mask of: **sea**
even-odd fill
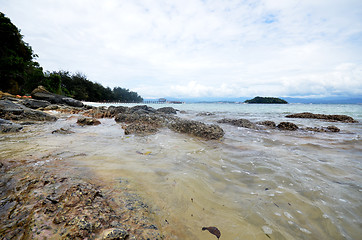
[[[280,105],[266,104],[198,103],[185,104],[147,104],[155,109],[170,106],[179,110],[177,117],[199,121],[209,124],[216,124],[221,118],[246,119],[255,122],[270,120],[278,123],[288,121],[297,124],[300,130],[296,131],[283,131],[276,129],[257,130],[218,123],[226,133],[222,139],[208,141],[184,134],[174,132],[167,128],[160,129],[157,133],[149,135],[125,135],[121,124],[116,123],[113,119],[100,119],[101,125],[82,127],[76,124],[77,116],[52,112],[60,117],[58,122],[25,126],[23,132],[0,135],[0,157],[19,159],[32,157],[53,156],[46,161],[66,160],[87,174],[91,173],[110,185],[123,182],[129,190],[139,195],[147,205],[157,228],[171,239],[218,239],[207,231],[202,231],[202,227],[217,227],[221,234],[220,239],[228,240],[265,239],[362,239],[362,105],[352,104],[284,104]],[[358,123],[329,122],[315,119],[297,119],[285,118],[287,114],[306,112],[325,114],[342,114],[352,116]],[[332,125],[339,127],[340,133],[303,131],[307,127],[326,127]],[[65,135],[51,133],[58,128],[70,129],[73,133]],[[87,103],[96,106],[109,106],[109,104]],[[131,107],[137,104],[111,104]]]

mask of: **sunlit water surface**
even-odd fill
[[[226,134],[222,141],[204,141],[191,136],[176,133],[166,128],[153,135],[145,136],[124,135],[123,128],[112,119],[101,119],[101,125],[82,127],[75,124],[77,118],[63,115],[56,123],[27,126],[22,133],[0,135],[0,158],[20,158],[64,155],[75,167],[89,169],[108,184],[123,181],[128,182],[130,188],[137,192],[153,210],[156,223],[161,230],[169,234],[172,239],[217,239],[209,233],[200,229],[205,226],[216,226],[221,232],[221,239],[359,239],[362,235],[362,139],[362,105],[306,105],[302,104],[278,105],[206,104],[170,105],[186,112],[178,113],[179,117],[197,120],[208,123],[213,123],[222,118],[245,118],[252,121],[271,120],[276,122],[289,121],[296,123],[300,127],[317,127],[335,125],[341,129],[341,133],[317,133],[304,131],[254,130],[221,124]],[[361,123],[331,123],[318,120],[304,119],[286,119],[284,115],[304,111],[329,114],[348,114],[356,119]],[[69,128],[75,133],[67,135],[52,134],[52,131],[61,128]],[[201,112],[211,112],[215,114],[211,116],[196,116]],[[156,108],[163,107],[167,105],[150,105]],[[54,157],[54,162],[61,159]]]

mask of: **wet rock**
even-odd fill
[[[0,118],[3,118],[9,120],[32,121],[30,120],[37,121],[56,121],[57,119],[56,117],[46,113],[28,108],[20,104],[14,103],[12,101],[6,100],[0,100]]]
[[[207,125],[201,122],[190,120],[179,119],[175,119],[170,125],[169,123],[169,128],[174,131],[182,133],[185,133],[198,137],[208,140],[215,139],[219,139],[223,137],[224,136],[224,132],[222,128],[217,125],[213,124],[214,125]]]
[[[61,128],[53,131],[52,130],[52,134],[56,133],[59,134],[70,134],[75,133],[69,129]]]
[[[43,108],[43,110],[55,110],[59,109],[59,105],[53,104],[52,104],[48,106]]]
[[[321,132],[340,132],[340,129],[338,127],[334,126],[329,126],[327,127],[320,127],[322,128],[314,127],[308,127],[304,129],[308,131]]]
[[[258,122],[259,125],[263,125],[268,127],[271,128],[276,128],[276,123],[272,121],[261,121],[263,122]]]
[[[38,86],[37,88],[32,91],[31,95],[33,99],[44,100],[54,104],[66,104],[70,106],[77,107],[83,107],[83,103],[82,102],[69,97],[64,96],[52,93],[48,91],[42,86]]]
[[[298,126],[296,124],[289,122],[282,122],[278,124],[277,127],[278,129],[283,130],[294,131],[298,129]]]
[[[33,109],[44,108],[50,105],[51,105],[51,103],[47,101],[42,100],[30,99],[25,99],[21,101],[20,102],[20,103],[29,108]]]
[[[127,231],[121,228],[109,228],[111,229],[106,229],[102,232],[101,237],[102,240],[122,240],[127,238],[129,234],[128,233]]]
[[[82,125],[80,126],[91,125],[98,125],[102,123],[98,120],[94,118],[79,117],[77,120],[77,124]]]
[[[331,125],[333,126],[328,126],[327,129],[328,130],[331,132],[340,132],[340,129],[338,127]]]
[[[202,112],[200,113],[199,113],[195,116],[212,116],[216,114],[209,112]]]
[[[41,166],[12,160],[3,164],[4,159],[0,159],[0,193],[1,197],[0,204],[0,227],[1,239],[128,239],[163,239],[156,227],[150,229],[150,226],[154,226],[146,216],[149,211],[146,204],[141,204],[141,199],[133,194],[130,199],[124,190],[115,195],[115,190],[104,192],[96,185],[73,176],[83,175],[72,171],[69,166],[53,165]],[[128,210],[128,204],[136,206],[143,206],[132,210]]]
[[[225,123],[240,127],[255,129],[259,129],[259,127],[257,125],[246,119],[231,119],[226,118],[216,121],[219,123]]]
[[[84,115],[89,117],[100,118],[112,118],[121,113],[128,113],[129,109],[128,107],[118,106],[117,107],[113,106],[109,106],[108,108],[104,107],[93,107],[85,112]]]
[[[117,115],[118,114],[122,113],[126,113],[130,110],[129,109],[128,107],[120,106],[109,106],[111,107],[107,107],[109,108],[107,109],[111,116],[113,117]]]
[[[151,134],[157,132],[159,128],[164,127],[166,123],[166,119],[164,117],[154,114],[139,114],[137,110],[136,112],[138,113],[133,113],[119,114],[115,117],[115,121],[119,123],[123,123],[128,124],[123,126],[126,135],[133,134]]]
[[[0,119],[0,133],[19,132],[17,131],[20,131],[23,127],[21,125],[13,123],[10,121],[2,119]]]
[[[177,110],[171,107],[164,107],[157,109],[158,114],[159,113],[170,114],[177,114]]]
[[[359,121],[357,121],[351,117],[346,115],[331,115],[319,114],[315,114],[308,112],[302,112],[304,113],[300,113],[288,115],[285,117],[290,118],[303,118],[316,119],[320,119],[330,121],[336,121],[350,123],[355,123]]]
[[[136,122],[137,123],[132,123],[128,125],[123,126],[124,132],[125,130],[125,135],[136,134],[149,134],[156,133],[158,130],[160,128],[155,125]]]
[[[150,124],[161,127],[162,126],[164,125],[165,121],[166,121],[164,117],[154,114],[147,114],[131,113],[127,113],[125,114],[119,114],[115,117],[115,121],[119,123],[126,123],[128,124],[137,122],[146,124]]]
[[[130,114],[131,113],[146,114],[156,113],[156,109],[153,108],[146,105],[139,105],[135,106],[129,109]]]

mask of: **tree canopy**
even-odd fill
[[[249,100],[246,100],[245,103],[250,103],[271,104],[287,104],[288,102],[282,99],[273,97],[260,97],[258,96],[254,98]]]
[[[118,87],[113,88],[113,90],[98,83],[93,82],[87,79],[86,75],[79,73],[72,74],[66,71],[43,72],[43,68],[35,60],[38,56],[34,54],[30,45],[23,41],[23,37],[20,33],[20,31],[4,14],[0,12],[0,90],[14,94],[28,94],[39,85],[44,86],[47,90],[51,92],[68,96],[79,100],[90,101],[109,101],[132,102],[140,102],[144,100],[136,93],[124,88]]]

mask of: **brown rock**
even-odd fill
[[[77,124],[78,124],[82,126],[89,125],[98,125],[102,123],[98,120],[94,118],[90,118],[80,117],[79,119],[78,117]]]
[[[278,124],[277,127],[278,129],[283,130],[294,131],[298,129],[298,126],[296,124],[289,122],[282,122]]]
[[[207,125],[201,122],[190,120],[179,119],[175,119],[169,126],[170,129],[175,131],[177,132],[190,134],[207,140],[212,140],[212,139],[216,140],[221,138],[224,136],[224,132],[222,128],[217,125],[213,124],[211,125]]]
[[[317,119],[321,119],[329,121],[337,121],[349,123],[354,123],[358,122],[351,117],[346,115],[331,115],[319,114],[315,114],[308,112],[302,112],[304,113],[300,113],[288,115],[285,117],[290,118],[306,118]]]

